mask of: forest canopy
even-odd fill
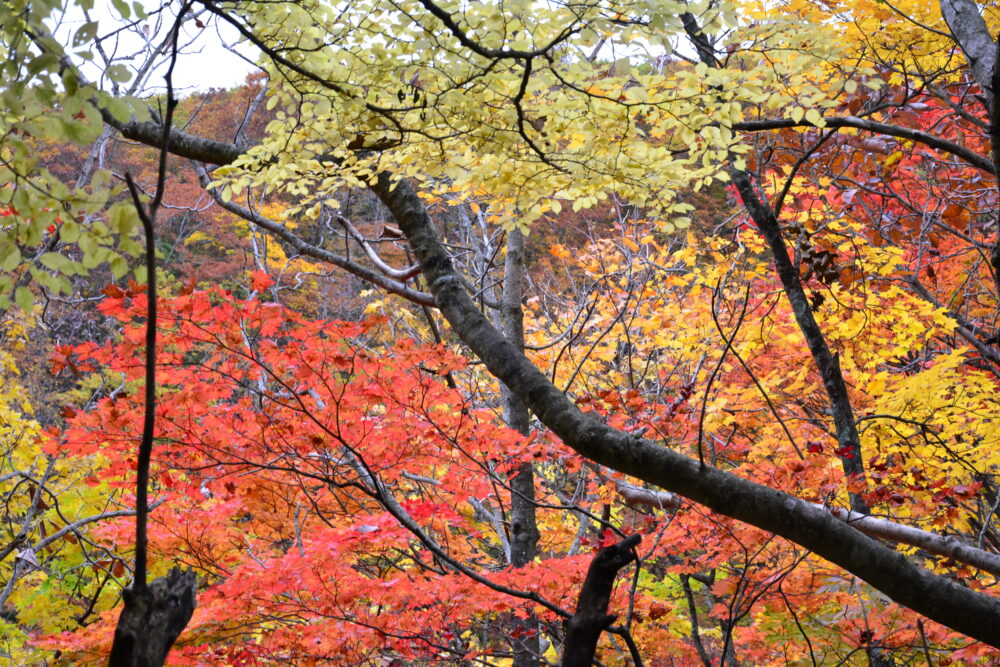
[[[12,664],[209,665],[365,664],[580,665],[991,664],[1000,658],[1000,329],[1000,194],[999,9],[971,0],[532,2],[168,0],[152,3],[16,0],[0,4],[0,513],[0,658]],[[228,49],[254,69],[227,89],[186,89]]]

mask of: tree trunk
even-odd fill
[[[562,663],[562,667],[589,667],[593,664],[594,656],[601,633],[614,622],[615,616],[607,613],[614,582],[619,571],[635,559],[633,550],[642,538],[636,533],[618,543],[601,549],[593,559],[581,591],[576,611],[568,623]]]
[[[491,374],[515,388],[519,396],[554,434],[584,457],[693,500],[717,512],[784,537],[841,566],[896,601],[948,627],[1000,648],[1000,600],[963,586],[914,565],[907,557],[859,532],[822,509],[793,496],[698,462],[653,441],[609,427],[590,414],[581,412],[546,376],[494,329],[471,300],[419,197],[405,180],[396,182],[385,172],[372,187],[393,214],[411,244],[439,308],[456,333],[484,363]]]
[[[124,596],[125,605],[118,622],[107,667],[161,667],[170,649],[192,616],[196,603],[196,579],[194,573],[173,568],[167,576],[155,580],[149,585],[126,589]]]
[[[537,554],[537,543],[540,537],[536,522],[534,477],[532,463],[522,463],[510,481],[511,497],[511,559],[513,567],[522,567],[531,562]],[[515,230],[507,234],[507,248],[500,316],[502,329],[507,340],[519,350],[524,348],[522,297],[522,283],[524,268],[524,237],[519,231]],[[518,625],[514,634],[513,648],[514,654],[513,667],[535,667],[539,664],[540,648],[536,621],[530,617]],[[501,383],[505,423],[526,437],[530,432],[528,408],[506,385]]]

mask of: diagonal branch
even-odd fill
[[[870,120],[853,116],[824,118],[826,125],[833,128],[852,128],[874,133],[913,141],[955,156],[975,167],[991,174],[996,174],[996,168],[992,160],[969,149],[931,134],[910,128]],[[748,132],[757,132],[796,127],[810,127],[815,125],[806,120],[796,121],[790,118],[778,119],[756,120],[735,123],[731,126],[733,130]]]
[[[348,219],[342,216],[338,215],[336,219],[350,236],[362,247],[368,257],[372,262],[382,273],[391,278],[403,281],[409,280],[419,274],[420,270],[419,265],[415,265],[402,269],[396,269],[387,264],[358,230]]]
[[[171,128],[168,135],[169,147],[171,154],[214,165],[226,165],[235,161],[246,150],[235,143],[217,141],[187,133]],[[107,109],[100,109],[104,122],[117,130],[127,139],[153,147],[161,147],[165,130],[161,124],[151,121],[136,121],[120,122]]]
[[[567,39],[580,29],[572,24],[564,29],[546,45],[539,49],[530,51],[515,49],[494,49],[486,47],[469,37],[454,20],[450,14],[430,0],[419,0],[420,4],[429,12],[441,21],[445,27],[459,42],[462,46],[483,57],[494,59],[530,59],[548,54],[556,46]]]
[[[724,515],[777,534],[844,568],[906,607],[988,644],[1000,647],[1000,601],[918,567],[905,556],[852,528],[825,510],[793,496],[697,462],[662,445],[609,427],[589,414],[583,413],[522,354],[503,338],[476,307],[465,290],[421,200],[408,184],[383,173],[372,188],[397,219],[419,260],[439,308],[456,333],[484,363],[491,373],[513,389],[546,426],[582,456],[690,499]]]
[[[409,287],[404,283],[360,265],[326,249],[310,244],[280,223],[269,219],[250,209],[222,199],[217,190],[209,187],[209,177],[204,165],[194,164],[200,183],[222,208],[238,216],[271,233],[287,243],[301,255],[327,262],[379,287],[417,304],[431,307],[435,305],[431,295]]]
[[[828,512],[834,517],[868,536],[893,542],[917,547],[928,553],[972,566],[1000,578],[1000,555],[965,543],[953,536],[946,536],[886,519],[856,512],[839,507],[813,503],[814,506]],[[670,492],[645,489],[623,482],[618,482],[618,492],[627,505],[643,505],[654,509],[675,510],[683,504],[683,498]]]

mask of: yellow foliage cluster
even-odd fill
[[[578,397],[623,388],[638,390],[647,400],[667,402],[685,383],[695,387],[690,403],[704,409],[703,432],[723,437],[735,427],[753,430],[759,440],[748,458],[772,465],[779,450],[794,458],[785,433],[772,416],[764,392],[789,425],[801,449],[813,441],[828,452],[837,446],[822,384],[780,285],[776,284],[761,237],[745,228],[735,241],[700,239],[690,233],[686,243],[672,248],[644,244],[638,254],[625,234],[594,243],[576,257],[558,245],[551,254],[581,270],[593,287],[582,309],[578,303],[559,308],[531,302],[526,327],[535,362]],[[1000,408],[990,376],[966,363],[975,351],[953,343],[956,324],[939,308],[899,287],[906,268],[901,250],[871,245],[854,223],[826,220],[819,238],[832,239],[830,246],[855,278],[850,284],[807,284],[817,320],[840,361],[860,423],[865,459],[895,466],[905,463],[948,480],[949,485],[971,482],[979,474],[1000,472]],[[916,503],[892,510],[910,523],[934,522],[942,516],[930,489],[915,490]],[[691,443],[697,423],[672,441],[676,447]],[[716,366],[723,379],[709,389]],[[554,344],[572,336],[573,346]],[[731,351],[727,351],[724,336],[733,338]],[[802,219],[814,231],[816,219]]]

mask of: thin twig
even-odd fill
[[[162,203],[165,189],[172,120],[177,103],[173,93],[172,77],[178,54],[179,31],[182,18],[190,7],[190,2],[184,2],[172,29],[173,33],[170,62],[165,76],[166,84],[166,111],[163,122],[156,191],[147,209],[142,205],[138,188],[130,173],[126,173],[126,182],[136,210],[144,229],[146,250],[147,296],[148,304],[145,341],[146,345],[143,429],[137,459],[136,494],[136,521],[134,591],[146,589],[148,549],[147,530],[149,506],[148,499],[149,472],[153,442],[155,419],[157,316],[156,250],[155,239],[155,226],[157,214]]]
[[[708,380],[703,397],[698,426],[698,437],[697,450],[700,467],[704,468],[703,447],[704,421],[706,413],[709,394],[715,378],[722,366],[728,351],[732,348],[732,344],[736,334],[741,326],[748,307],[751,285],[748,281],[746,292],[744,296],[742,309],[730,338],[722,334],[723,339],[726,344],[720,357]],[[716,299],[720,290],[720,284],[717,284],[712,294],[711,308],[714,319],[715,313]]]

